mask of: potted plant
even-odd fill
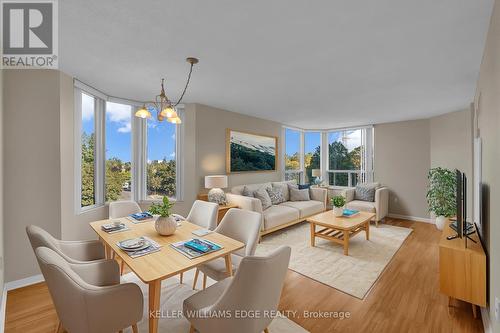
[[[448,169],[438,167],[430,169],[428,176],[429,184],[429,188],[426,196],[429,207],[429,211],[434,213],[436,217],[436,227],[441,231],[450,217],[456,215],[456,184],[455,173]]]
[[[174,204],[169,201],[168,197],[164,196],[161,203],[153,203],[149,209],[149,212],[156,218],[155,224],[155,228],[157,232],[161,235],[170,235],[174,233],[177,227],[177,223],[175,219],[171,216],[170,211]]]
[[[346,202],[346,200],[344,196],[339,195],[331,198],[331,203],[333,207],[333,212],[336,217],[339,217],[343,215],[344,206]]]

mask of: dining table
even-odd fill
[[[228,276],[233,275],[231,257],[232,253],[244,247],[244,243],[215,232],[200,237],[194,236],[193,231],[204,228],[183,220],[172,235],[164,236],[157,233],[154,221],[134,223],[128,217],[117,219],[109,219],[92,222],[89,224],[104,244],[108,258],[116,256],[120,257],[135,275],[148,286],[149,300],[149,309],[148,313],[149,321],[149,332],[154,333],[158,332],[158,322],[161,315],[160,307],[161,287],[161,281],[172,277],[215,259],[224,258]],[[171,244],[192,239],[193,238],[202,238],[220,245],[221,249],[192,259],[182,254],[172,247]],[[117,245],[118,242],[144,236],[150,238],[161,246],[159,251],[134,258],[131,257]],[[104,231],[102,225],[111,223],[119,220],[126,226],[127,230],[111,233]]]

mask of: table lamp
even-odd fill
[[[315,177],[314,182],[317,185],[321,183],[321,179],[320,178],[321,174],[321,170],[319,169],[312,169],[312,177]]]
[[[210,189],[208,193],[208,201],[216,203],[220,205],[223,205],[227,203],[225,194],[222,188],[226,188],[228,185],[228,180],[226,175],[215,175],[211,176],[205,176],[205,188]]]

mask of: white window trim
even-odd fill
[[[141,102],[108,96],[98,90],[74,79],[74,152],[74,163],[75,167],[74,182],[75,186],[74,201],[75,211],[77,215],[102,207],[108,204],[105,200],[105,134],[106,116],[105,109],[106,102],[110,102],[131,105],[131,118],[131,168],[132,182],[131,195],[134,201],[141,203],[152,203],[158,200],[147,200],[147,175],[145,166],[147,162],[147,120],[133,116],[137,109],[142,106]],[[82,107],[81,96],[82,92],[91,96],[95,99],[94,130],[96,139],[95,146],[95,205],[81,207],[81,145]],[[184,198],[184,192],[183,188],[184,180],[183,170],[184,162],[184,124],[185,118],[184,111],[185,105],[180,103],[177,107],[182,123],[176,125],[176,145],[175,149],[176,159],[176,197],[171,199],[176,202],[181,202]]]

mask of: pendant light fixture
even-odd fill
[[[198,58],[190,57],[185,60],[190,64],[190,68],[185,87],[178,101],[175,103],[168,98],[165,92],[164,85],[164,80],[162,77],[161,84],[161,89],[160,94],[156,96],[154,101],[144,104],[140,109],[136,111],[135,116],[145,119],[149,119],[152,118],[151,111],[149,110],[156,112],[156,117],[158,121],[166,120],[174,124],[180,124],[181,120],[178,114],[176,109],[177,105],[181,102],[185,94],[189,84],[193,68],[193,66],[199,62]]]

